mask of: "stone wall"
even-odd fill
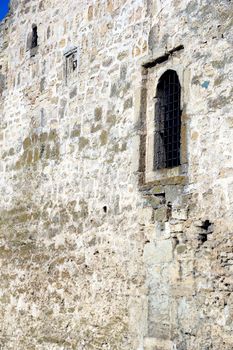
[[[0,157],[0,199],[1,273],[0,316],[1,320],[0,348],[4,350],[92,350],[211,350],[232,350],[233,317],[232,270],[233,262],[232,238],[233,227],[232,214],[233,168],[232,164],[233,120],[230,108],[232,96],[232,1],[142,0],[68,0],[64,1],[52,0],[12,0],[10,16],[0,25]],[[182,72],[183,134],[182,139],[183,165],[178,169],[157,174],[152,182],[146,181],[147,157],[146,100],[150,94],[145,63],[158,62],[153,69],[157,78],[167,69],[173,68]],[[77,68],[66,78],[65,69],[67,51],[77,47]],[[38,26],[38,49],[32,53],[28,46],[33,24]],[[172,50],[182,45],[183,49],[176,52]]]

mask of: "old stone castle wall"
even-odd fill
[[[1,239],[0,350],[208,350],[232,350],[233,346],[233,252],[232,247],[233,217],[233,118],[231,109],[232,97],[232,2],[228,0],[42,0],[11,0],[11,14],[0,25],[0,233]],[[150,173],[148,112],[155,93],[157,80],[166,69],[176,69],[180,79],[182,95],[182,165],[175,169]],[[32,53],[28,45],[33,25],[38,27],[38,46]],[[67,53],[77,47],[75,69],[67,73]]]

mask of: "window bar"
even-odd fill
[[[180,106],[180,86],[178,77],[175,71],[167,71],[161,78],[157,88],[158,106],[157,111],[158,115],[156,119],[158,124],[157,131],[154,136],[157,137],[157,141],[155,141],[155,145],[157,145],[155,163],[156,168],[169,168],[180,165],[180,113],[181,115]]]

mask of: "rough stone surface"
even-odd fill
[[[227,0],[214,1],[174,0],[12,0],[10,14],[0,25],[0,256],[1,260],[0,293],[0,349],[5,350],[209,350],[233,350],[233,252],[232,245],[233,223],[233,119],[231,110],[233,73],[232,68],[232,2]],[[156,77],[168,68],[177,67],[184,73],[182,83],[185,144],[182,148],[184,163],[182,174],[175,174],[170,178],[145,183],[143,156],[148,152],[142,142],[144,130],[143,64],[168,53],[168,59],[152,68]],[[65,76],[65,53],[71,48],[77,47],[77,65],[69,76]],[[27,41],[35,24],[38,30],[38,46],[32,56],[27,49]],[[185,49],[170,53],[181,44]]]

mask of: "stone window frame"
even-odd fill
[[[77,75],[78,67],[78,48],[77,46],[73,46],[71,47],[67,47],[64,52],[64,74],[65,84],[68,85],[69,85],[70,80],[72,82]]]
[[[157,58],[148,60],[142,64],[142,79],[140,105],[140,138],[139,161],[139,185],[143,185],[159,183],[159,184],[176,182],[179,177],[179,182],[186,182],[187,172],[188,168],[187,147],[187,119],[185,111],[189,96],[188,85],[187,80],[189,76],[189,69],[184,67],[181,62],[182,61],[179,55],[173,54],[177,51],[183,50],[183,46],[179,46],[178,48],[172,50],[164,55]],[[154,143],[155,121],[156,97],[157,88],[160,78],[168,70],[173,70],[177,73],[181,87],[181,99],[180,104],[182,112],[181,114],[180,149],[180,165],[172,168],[154,169]]]

